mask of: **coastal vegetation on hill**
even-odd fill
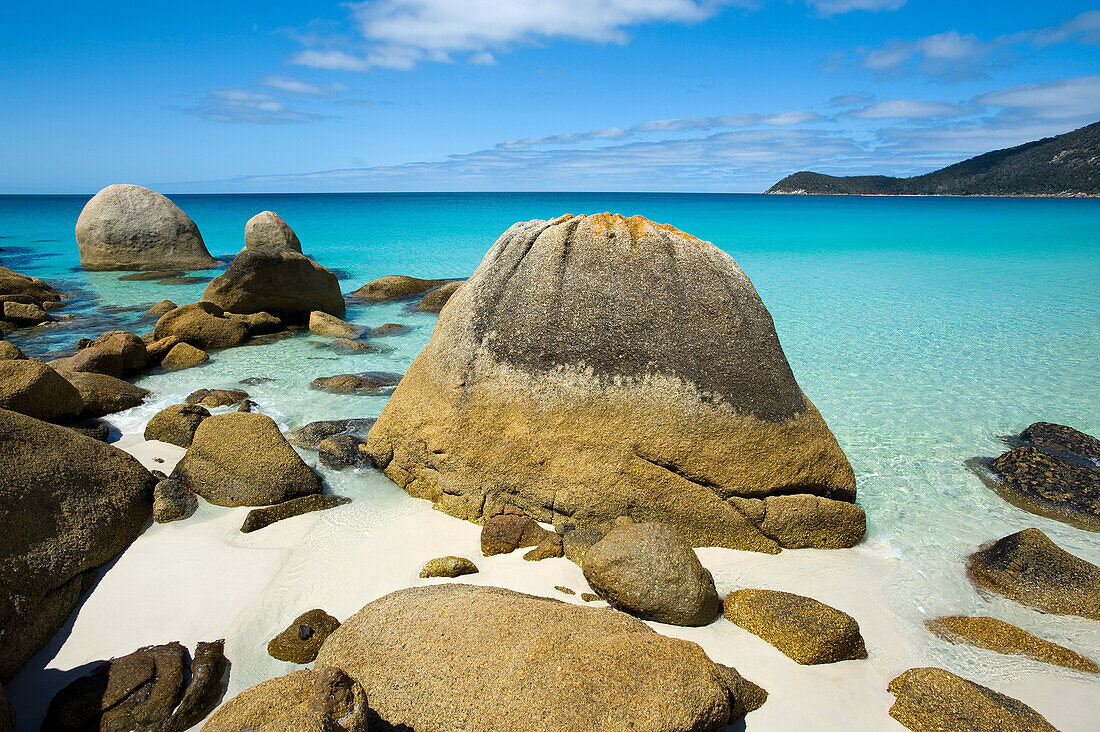
[[[986,153],[927,174],[906,178],[877,175],[851,176],[834,176],[808,171],[798,172],[786,177],[767,190],[769,194],[843,195],[946,195],[971,196],[1100,196],[1100,121],[1068,133]]]

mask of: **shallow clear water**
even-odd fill
[[[965,579],[961,560],[982,543],[1031,525],[1041,528],[1065,549],[1100,564],[1100,536],[1024,512],[999,499],[962,465],[969,456],[999,454],[1004,448],[999,438],[1040,420],[1064,423],[1100,435],[1100,200],[864,198],[599,194],[397,194],[393,195],[179,196],[173,199],[196,220],[213,255],[227,259],[243,245],[243,222],[261,209],[275,210],[297,231],[306,252],[340,274],[345,293],[383,274],[401,273],[427,277],[466,276],[497,237],[514,221],[607,210],[648,216],[712,241],[733,256],[753,280],[772,316],[799,383],[821,411],[854,465],[870,528],[862,548],[878,557],[901,559],[900,579],[881,588],[881,600],[906,619],[945,613],[988,611],[1100,656],[1100,635],[1087,620],[1046,616],[976,593]],[[150,403],[117,418],[121,425],[136,428],[159,408],[200,387],[233,386],[252,376],[274,380],[247,388],[263,410],[288,427],[323,418],[378,415],[387,397],[341,397],[308,390],[310,379],[353,371],[404,371],[429,338],[435,318],[397,305],[352,307],[348,319],[369,326],[395,321],[413,327],[410,334],[378,341],[386,352],[345,356],[311,343],[324,340],[305,333],[270,345],[226,350],[198,369],[144,377],[140,383],[156,392]],[[64,311],[84,316],[61,327],[12,333],[9,337],[29,353],[57,352],[110,327],[152,328],[139,314],[150,304],[165,297],[181,303],[197,300],[204,286],[118,281],[119,273],[80,272],[72,229],[85,197],[0,197],[0,264],[50,280],[79,296]],[[971,651],[945,648],[957,667],[983,663]],[[396,486],[393,501],[380,501],[378,511],[400,513]],[[327,479],[347,485],[355,476],[328,474]],[[135,305],[135,311],[104,310]]]

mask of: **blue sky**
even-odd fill
[[[1100,9],[1087,2],[946,2],[922,0],[376,0],[366,2],[192,2],[17,3],[6,9],[0,48],[0,192],[91,192],[113,182],[134,182],[169,192],[444,190],[760,191],[790,172],[809,169],[838,174],[918,174],[981,152],[1067,131],[1100,119]]]

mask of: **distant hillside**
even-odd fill
[[[907,178],[884,176],[860,176],[838,177],[811,172],[799,172],[785,178],[765,192],[769,194],[919,195],[1057,196],[1100,195],[1100,121],[1069,133],[987,153],[924,175]]]

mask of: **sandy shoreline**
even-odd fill
[[[460,581],[499,586],[579,604],[588,587],[579,568],[565,558],[523,561],[521,551],[494,557],[480,556],[480,527],[433,510],[429,503],[405,496],[376,470],[355,476],[366,488],[350,505],[286,520],[246,536],[238,531],[247,508],[227,509],[202,502],[196,515],[186,521],[151,526],[111,564],[66,627],[23,670],[5,690],[16,710],[20,730],[36,730],[51,696],[97,661],[129,653],[140,646],[177,640],[192,648],[197,641],[224,638],[232,666],[226,700],[257,682],[301,668],[266,655],[266,642],[301,612],[318,606],[343,620],[374,599],[401,588],[451,580],[425,580],[417,576],[425,561],[451,553],[472,559],[481,571]],[[713,572],[720,595],[742,587],[780,589],[808,595],[846,611],[859,621],[870,658],[820,666],[799,666],[765,642],[722,618],[700,629],[650,623],[661,633],[698,642],[713,660],[730,665],[771,692],[767,704],[744,719],[745,730],[904,730],[887,713],[894,698],[885,691],[889,680],[909,667],[943,664],[944,643],[923,630],[921,617],[902,617],[887,599],[897,588],[918,580],[880,546],[867,542],[850,550],[789,550],[775,556],[715,548],[699,549],[700,559]],[[1024,659],[968,649],[961,652],[968,668],[952,670],[1030,704],[1064,732],[1094,730],[1093,710],[1100,708],[1100,683],[1085,674],[1055,668]],[[116,443],[150,468],[169,472],[184,450],[130,433]],[[372,491],[391,490],[393,518],[369,525],[356,511],[368,509]],[[554,588],[561,584],[578,593],[569,597]],[[1077,648],[1095,655],[1095,642]],[[1091,628],[1080,640],[1100,638]]]

